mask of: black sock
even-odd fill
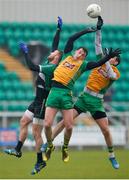
[[[38,154],[37,152],[37,163],[39,163],[43,162],[42,153],[43,152],[39,152]]]
[[[109,146],[108,149],[109,153],[115,152],[114,151],[114,150],[113,146]]]
[[[15,148],[16,150],[16,151],[20,152],[23,145],[24,144],[20,141],[19,140]]]

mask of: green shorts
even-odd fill
[[[97,97],[95,97],[85,92],[83,92],[78,98],[74,105],[76,107],[82,112],[84,112],[84,113],[88,111],[92,114],[90,115],[95,115],[93,114],[97,111],[105,112],[105,110],[103,106],[103,99],[101,99]]]
[[[51,107],[63,110],[72,109],[73,107],[72,93],[71,90],[67,89],[59,88],[52,87],[54,88],[51,89],[46,102],[46,107]]]

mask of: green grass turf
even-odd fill
[[[113,169],[107,157],[107,152],[103,150],[87,150],[83,151],[75,150],[70,150],[70,159],[69,163],[65,164],[61,159],[61,151],[59,151],[55,150],[52,155],[51,159],[48,162],[46,167],[39,173],[35,175],[34,176],[30,175],[31,169],[32,170],[36,160],[36,156],[34,152],[23,152],[23,154],[22,158],[15,158],[17,157],[7,155],[2,152],[0,152],[0,178],[3,179],[7,178],[11,179],[20,179],[18,178],[27,179],[33,179],[31,178],[38,179],[38,178],[45,179],[107,179],[122,179],[129,178],[129,151],[127,150],[117,150],[116,152],[117,158],[119,161],[120,165],[120,169],[118,170]]]

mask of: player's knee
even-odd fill
[[[28,125],[30,122],[27,118],[23,117],[20,121],[20,126],[24,127],[28,126]]]
[[[45,129],[47,129],[51,127],[52,125],[53,124],[49,121],[45,121],[44,124]]]
[[[73,127],[73,126],[72,122],[70,125],[70,123],[66,123],[65,126],[66,130],[68,131],[72,131]]]
[[[102,130],[103,135],[105,136],[109,136],[110,134],[109,127],[107,126],[108,127],[103,127]]]

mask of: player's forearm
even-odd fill
[[[35,65],[32,61],[31,58],[28,53],[24,53],[25,58],[28,68],[33,71],[40,72],[40,69],[39,65]]]
[[[71,41],[74,41],[81,37],[83,35],[88,34],[86,33],[91,33],[96,31],[96,28],[90,27],[92,28],[87,28],[81,31],[76,33],[72,36],[71,37]]]
[[[97,30],[95,36],[95,49],[96,55],[102,55],[103,54],[101,42],[102,40],[101,30]]]
[[[86,70],[90,70],[97,67],[101,66],[107,62],[110,58],[109,56],[104,56],[103,58],[96,62],[97,61],[88,62],[87,67],[86,65]]]
[[[95,32],[97,30],[94,28],[87,28],[81,31],[76,33],[69,38],[66,44],[64,51],[64,53],[67,53],[73,50],[73,47],[74,41],[81,37],[81,36],[86,34],[89,33]]]
[[[60,31],[61,31],[58,27],[55,35],[53,39],[52,46],[52,52],[58,49],[59,42],[60,38]]]
[[[106,69],[108,77],[112,79],[116,79],[117,78],[117,74],[113,71],[112,67],[109,62],[104,63],[106,64]]]

